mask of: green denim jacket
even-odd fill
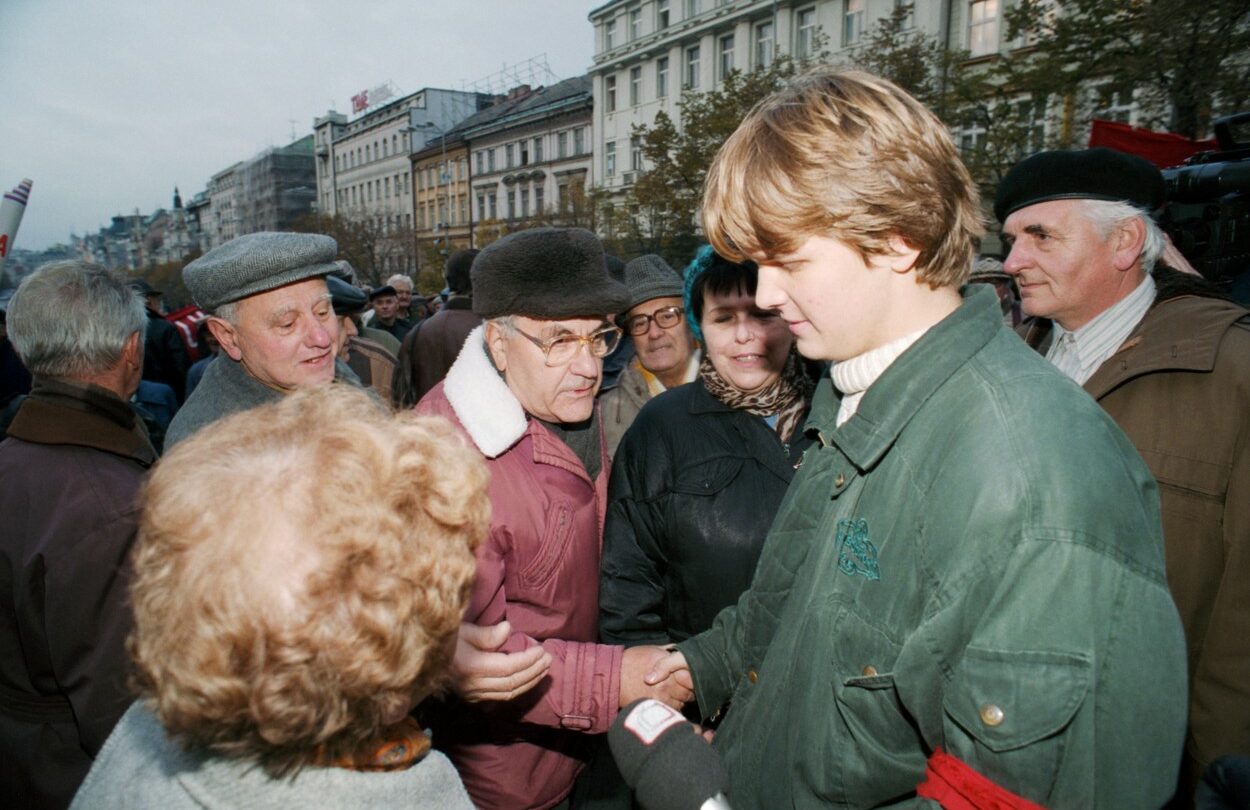
[[[939,747],[1008,790],[1052,807],[1158,807],[1174,788],[1185,728],[1186,663],[1182,630],[1165,582],[1157,489],[1154,480],[1120,430],[1080,388],[1062,376],[1004,327],[992,292],[974,288],[957,311],[927,332],[868,389],[854,417],[835,428],[838,400],[828,380],[823,380],[806,427],[820,438],[807,452],[766,542],[752,586],[708,631],[679,645],[693,672],[700,709],[707,715],[733,700],[714,741],[732,775],[734,808],[864,807],[915,803],[928,756]]]

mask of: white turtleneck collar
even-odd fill
[[[854,415],[865,392],[896,359],[920,338],[930,327],[926,327],[859,355],[835,364],[831,371],[832,382],[843,395],[836,421],[838,427]]]

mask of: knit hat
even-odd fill
[[[710,245],[703,245],[698,250],[695,257],[684,271],[683,304],[688,325],[697,340],[703,343],[703,336],[692,306],[692,293],[696,282],[700,276],[710,268],[718,256]]]
[[[683,296],[683,285],[681,277],[658,255],[648,254],[631,260],[625,265],[624,282],[630,293],[630,300],[626,312],[647,301],[658,298]]]
[[[1066,199],[1088,199],[1127,202],[1150,214],[1161,207],[1165,199],[1166,189],[1160,170],[1142,158],[1106,148],[1101,147],[1080,151],[1049,151],[1036,154],[1015,165],[999,184],[993,212],[1001,223],[1015,211],[1037,203]]]
[[[444,271],[444,277],[450,292],[462,294],[471,294],[472,290],[471,269],[473,262],[480,251],[475,249],[465,249],[454,252],[447,260]]]
[[[260,232],[240,236],[212,250],[182,268],[183,281],[197,305],[210,312],[222,305],[310,278],[325,276],[335,271],[334,257],[337,252],[337,242],[332,238],[321,234]]]
[[[576,318],[618,313],[626,307],[630,298],[628,289],[608,276],[603,245],[591,231],[578,228],[534,228],[510,234],[483,249],[472,263],[473,312],[486,320],[512,314],[544,319]]]
[[[352,315],[362,311],[368,306],[368,294],[344,280],[337,274],[331,274],[326,276],[327,285],[330,293],[332,306],[336,315],[341,316]]]

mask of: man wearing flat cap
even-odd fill
[[[1250,754],[1250,601],[1246,597],[1250,571],[1250,312],[1224,299],[1198,275],[1178,272],[1159,263],[1171,246],[1150,215],[1165,201],[1160,171],[1142,159],[1105,149],[1038,153],[1015,166],[1000,184],[994,209],[1011,250],[1003,269],[1017,281],[1028,322],[1026,340],[1095,398],[1128,436],[1159,482],[1168,580],[1184,626],[1189,661],[1189,726],[1179,799],[1186,805],[1200,771],[1221,754]]]
[[[456,764],[475,804],[481,808],[552,808],[566,801],[600,734],[608,729],[620,706],[643,695],[642,677],[656,657],[652,651],[597,644],[598,574],[609,465],[595,399],[601,380],[603,359],[616,345],[622,333],[609,319],[628,307],[629,291],[608,275],[603,247],[594,235],[583,229],[538,228],[512,234],[485,248],[472,264],[473,311],[485,321],[470,333],[448,374],[417,404],[417,411],[447,416],[483,455],[491,472],[492,528],[477,552],[478,571],[454,665],[461,702],[447,706],[446,722],[435,719],[435,741]],[[675,706],[690,698],[689,679],[672,678],[651,689]],[[514,663],[512,680],[498,687],[489,678],[497,670],[482,665],[483,657]],[[490,699],[488,711],[473,703]],[[500,652],[479,653],[482,645]]]
[[[166,448],[226,415],[273,401],[298,388],[323,385],[338,379],[360,384],[354,373],[335,356],[339,329],[324,276],[336,271],[337,244],[333,238],[319,234],[262,232],[241,236],[210,251],[183,268],[183,280],[198,306],[210,313],[209,329],[221,345],[221,356],[207,368],[202,380],[175,417],[166,436]]]
[[[361,315],[367,307],[369,299],[365,292],[349,283],[341,275],[331,274],[326,279],[334,311],[339,323],[339,335],[336,345],[336,356],[350,367],[360,380],[362,385],[371,388],[386,402],[390,401],[392,384],[397,362],[395,356],[381,344],[361,335],[359,323]]]
[[[683,305],[683,280],[660,256],[649,254],[634,259],[624,265],[624,282],[630,294],[629,308],[618,321],[633,338],[636,354],[622,373],[618,384],[600,397],[609,455],[613,455],[624,434],[647,401],[665,390],[693,381],[698,373],[700,354],[696,341],[688,326]]]

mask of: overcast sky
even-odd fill
[[[603,0],[367,0],[361,3],[325,0],[146,0],[0,0],[0,195],[29,176],[34,186],[14,247],[38,250],[106,225],[113,215],[170,207],[175,184],[188,201],[213,174],[268,147],[282,145],[311,132],[312,120],[332,108],[351,116],[351,95],[390,81],[402,95],[427,87],[463,89],[508,67],[544,54],[552,72],[561,79],[583,74],[591,64],[594,34],[586,15]]]

